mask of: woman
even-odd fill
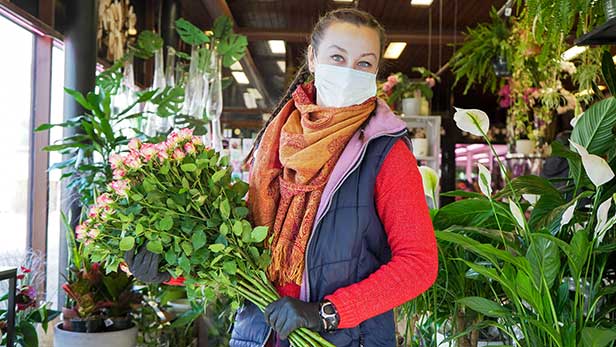
[[[272,261],[267,273],[283,298],[267,307],[264,315],[250,303],[240,309],[236,317],[230,345],[234,347],[257,347],[275,339],[280,346],[293,330],[304,327],[322,332],[324,337],[339,347],[356,346],[396,346],[393,309],[420,294],[431,286],[437,276],[437,254],[435,238],[417,166],[406,137],[406,124],[395,116],[383,101],[376,99],[376,77],[385,42],[384,29],[370,14],[354,9],[339,9],[326,14],[315,26],[308,49],[307,60],[256,141],[258,148],[253,156],[248,200],[254,224],[270,226]],[[313,75],[314,83],[306,82]],[[272,329],[278,338],[271,338]]]
[[[270,226],[272,259],[268,272],[269,279],[275,284],[282,298],[268,306],[264,313],[248,301],[238,310],[234,323],[230,347],[287,346],[287,336],[297,328],[305,327],[317,331],[338,347],[365,346],[396,346],[394,319],[392,309],[419,295],[431,286],[437,276],[437,256],[436,243],[418,169],[408,141],[405,123],[395,116],[384,102],[376,99],[376,77],[385,42],[384,29],[370,14],[354,9],[339,9],[326,14],[315,26],[308,49],[307,60],[257,139],[251,162],[252,167],[248,203],[254,224]],[[126,256],[132,271],[139,278],[151,281],[166,281],[169,275],[156,272],[158,258],[141,251],[135,258]]]

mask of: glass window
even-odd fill
[[[61,170],[50,170],[49,177],[47,247],[47,300],[52,303],[54,308],[58,308],[57,301],[57,297],[59,285],[59,263],[60,255],[59,251],[60,247],[60,235],[62,222],[61,217],[61,186],[60,182]],[[50,124],[62,123],[63,119],[64,77],[64,52],[61,48],[54,46],[52,52],[51,102]],[[50,145],[63,138],[63,128],[59,127],[55,127],[50,130],[49,137]],[[62,161],[62,155],[56,152],[49,152],[49,161],[50,165],[57,163]]]
[[[3,228],[0,232],[0,256],[22,256],[27,246],[27,228],[29,187],[28,182],[30,163],[30,151],[32,82],[33,34],[0,15],[0,46],[5,48],[0,55],[0,117],[2,117],[2,136],[0,136],[0,156],[4,163],[0,175],[0,224]]]

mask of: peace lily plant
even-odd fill
[[[448,341],[457,340],[459,346],[477,346],[478,330],[495,326],[506,344],[522,346],[571,347],[596,347],[611,346],[616,340],[616,285],[613,278],[616,257],[615,224],[616,181],[614,175],[616,156],[616,99],[609,98],[590,107],[578,121],[571,135],[571,149],[556,142],[552,146],[552,154],[568,159],[570,175],[564,187],[557,189],[550,180],[536,176],[510,178],[504,165],[498,160],[498,166],[504,175],[505,187],[496,193],[492,187],[492,172],[482,165],[478,165],[480,194],[457,191],[443,194],[465,198],[432,211],[440,252],[441,273],[435,286],[414,304],[409,316],[432,313],[433,333],[440,327],[449,326]],[[454,119],[459,129],[484,138],[499,159],[486,134],[490,124],[487,114],[480,110],[456,109]],[[423,169],[424,183],[433,181],[428,170]],[[433,191],[424,186],[427,195],[436,200]]]

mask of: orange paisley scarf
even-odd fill
[[[300,285],[304,268],[304,255],[324,188],[335,165],[345,147],[353,135],[368,118],[374,109],[376,104],[373,97],[359,105],[341,108],[328,108],[315,105],[315,89],[312,83],[298,87],[290,100],[265,130],[255,158],[251,174],[248,204],[254,224],[268,226],[272,242],[268,245],[272,252],[272,261],[268,269],[268,277],[275,285],[282,286],[292,283]]]

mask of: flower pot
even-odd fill
[[[611,19],[616,18],[616,0],[604,0],[603,3],[606,17],[606,21],[608,21]]]
[[[402,99],[402,111],[405,116],[415,116],[420,114],[421,103],[421,99],[419,98],[404,98],[406,99]]]
[[[413,150],[413,154],[417,157],[424,157],[428,156],[428,139],[424,138],[413,138],[412,141]]]
[[[129,317],[113,317],[109,319],[112,324],[108,326],[106,330],[109,331],[116,331],[125,330],[130,328],[133,326],[132,319]]]
[[[535,146],[533,141],[526,139],[520,139],[516,141],[516,152],[522,154],[528,155],[532,153],[534,149]]]
[[[132,328],[118,331],[91,333],[84,333],[62,330],[62,323],[57,323],[54,328],[54,346],[69,347],[106,347],[110,346],[117,347],[132,347],[136,346],[138,329],[135,325]]]

